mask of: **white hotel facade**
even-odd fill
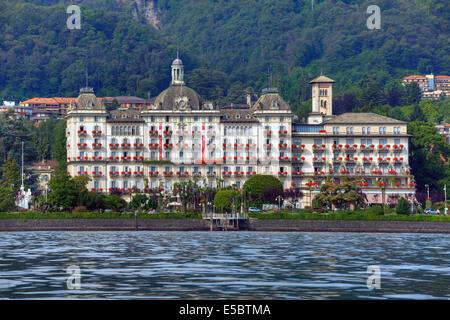
[[[241,188],[246,179],[255,174],[270,174],[279,177],[285,189],[295,188],[305,191],[301,202],[302,206],[309,205],[312,197],[319,191],[320,183],[330,176],[337,184],[342,178],[357,179],[368,202],[381,202],[381,194],[396,198],[400,196],[410,198],[414,196],[415,185],[410,176],[408,161],[408,136],[406,132],[406,123],[371,113],[348,113],[337,116],[332,115],[332,79],[322,76],[311,81],[313,93],[313,111],[308,117],[307,123],[299,124],[293,123],[293,115],[289,106],[273,88],[265,89],[255,103],[248,99],[248,108],[219,109],[211,103],[206,102],[193,90],[185,86],[183,64],[178,58],[172,62],[172,81],[170,87],[158,96],[151,107],[143,110],[116,110],[108,112],[102,102],[98,101],[91,88],[81,88],[79,97],[69,107],[67,114],[67,150],[68,172],[71,176],[88,175],[90,179],[88,188],[93,191],[108,193],[118,188],[124,195],[160,188],[170,191],[175,182],[193,180],[203,186],[232,185]]]

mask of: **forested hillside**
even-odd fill
[[[132,94],[146,96],[148,91],[154,96],[168,85],[168,68],[176,50],[177,38],[188,75],[193,73],[204,80],[211,80],[211,90],[204,90],[205,97],[225,103],[236,96],[235,87],[252,87],[256,92],[267,85],[267,65],[272,65],[275,84],[280,88],[285,99],[294,104],[305,101],[310,97],[307,81],[321,71],[337,80],[337,92],[341,93],[357,86],[365,76],[373,77],[385,85],[392,79],[411,73],[449,73],[450,67],[448,27],[449,11],[444,0],[402,1],[316,0],[312,10],[310,0],[182,0],[157,0],[151,1],[129,0],[83,0],[73,1],[51,0],[0,0],[0,97],[11,96],[22,98],[34,96],[68,95],[73,97],[84,82],[85,64],[87,60],[91,83],[99,95]],[[131,10],[139,4],[141,8],[151,2],[161,15],[161,31],[132,18]],[[69,31],[66,27],[66,5],[79,3],[82,7],[82,29]],[[367,30],[367,7],[370,3],[380,5],[382,22],[381,30]],[[219,74],[220,81],[211,77]],[[195,81],[191,81],[191,86],[196,87]]]

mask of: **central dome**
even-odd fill
[[[197,92],[190,88],[183,85],[172,85],[167,89],[160,93],[155,100],[154,105],[157,109],[162,110],[201,110],[202,108],[203,102],[200,96]]]

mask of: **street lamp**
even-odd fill
[[[427,189],[427,201],[428,199],[429,197],[430,199],[429,190],[429,185],[427,184],[425,184],[425,186]]]
[[[278,200],[279,204],[279,210],[281,210],[281,200],[283,200],[283,199],[280,195],[278,196],[277,196],[276,200]]]

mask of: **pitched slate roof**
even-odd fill
[[[332,119],[324,122],[324,124],[406,124],[406,122],[398,120],[384,116],[373,113],[344,113],[336,116]]]

